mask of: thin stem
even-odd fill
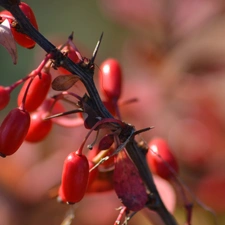
[[[21,105],[18,107],[24,111],[26,110],[25,105],[27,95],[31,84],[34,78],[32,78],[34,77],[30,78],[30,80],[26,88],[24,95],[22,99]]]

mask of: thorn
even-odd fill
[[[76,110],[71,110],[69,111],[56,114],[49,116],[43,119],[46,120],[56,118],[62,116],[68,115],[74,113],[83,112],[83,110],[79,109],[74,109]]]
[[[145,128],[135,131],[133,134],[134,136],[143,132],[145,132],[149,130],[154,128],[154,126],[149,127]]]
[[[74,32],[73,32],[69,35],[68,39],[72,41],[73,40]]]
[[[74,32],[72,32],[70,36],[68,38],[68,43],[75,51],[80,61],[83,61],[83,58],[80,52],[77,48],[73,42]]]
[[[93,52],[92,57],[90,61],[91,64],[95,63],[94,62],[98,51],[102,40],[103,34],[103,32],[102,32],[100,37]]]

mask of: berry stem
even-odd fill
[[[52,57],[54,56],[52,55],[54,54],[51,53],[47,54],[45,58],[44,57],[44,61],[43,59],[42,61],[37,68],[30,73],[30,77],[31,76],[39,75],[40,76],[41,71]]]
[[[107,123],[110,123],[119,125],[120,127],[124,126],[123,122],[122,122],[119,120],[112,118],[105,118],[101,120],[96,123],[87,134],[79,149],[81,152],[82,150],[83,149],[86,142],[90,135],[97,127]]]
[[[23,97],[21,105],[20,104],[19,108],[24,111],[25,109],[25,104],[28,91],[33,80],[33,77],[31,77],[29,82],[26,88],[26,90]]]
[[[8,92],[11,92],[18,86],[22,83],[26,81],[28,79],[34,77],[39,74],[41,73],[41,71],[49,60],[50,59],[52,58],[52,54],[47,54],[47,55],[44,60],[40,63],[40,65],[27,76],[17,81],[8,87],[6,88],[10,91]]]
[[[31,78],[32,76],[29,75],[17,81],[8,87],[6,88],[10,91],[8,92],[11,92],[18,86],[22,83],[26,81],[26,80]]]

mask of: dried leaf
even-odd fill
[[[80,101],[81,107],[82,109],[83,107],[84,115],[83,113],[84,124],[85,128],[90,129],[99,121],[99,116],[97,112],[98,112],[95,108],[91,99],[90,98],[86,93],[83,97],[81,103]],[[96,128],[95,130],[97,130]]]
[[[128,156],[124,150],[119,152],[115,159],[114,180],[114,188],[116,193],[128,210],[137,211],[141,210],[145,205],[148,199],[145,186],[141,178],[137,169],[134,164]]]
[[[0,25],[0,43],[3,47],[4,46],[11,56],[14,64],[18,63],[17,62],[17,50],[16,43],[13,36],[10,28],[10,24],[8,20],[9,19],[5,19]]]
[[[58,76],[53,80],[52,84],[52,88],[57,91],[65,91],[72,87],[80,78],[77,76],[72,74],[70,75],[62,75]]]
[[[90,129],[99,121],[98,115],[94,109],[85,102],[81,103],[83,104],[83,108],[86,115],[84,119],[84,124],[85,128]]]

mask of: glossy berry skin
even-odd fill
[[[117,101],[119,98],[121,94],[122,82],[122,73],[120,65],[118,61],[112,58],[109,58],[102,63],[100,67],[99,74],[100,85],[100,89],[106,98],[112,101]]]
[[[61,185],[61,190],[65,200],[70,204],[73,204],[79,202],[83,197],[86,191],[87,186],[88,182],[89,168],[89,164],[87,159],[85,155],[80,155],[75,152],[73,152],[69,154],[64,162]]]
[[[148,143],[149,149],[146,158],[149,166],[152,171],[153,172],[165,179],[169,179],[175,176],[178,172],[178,165],[176,160],[169,148],[167,141],[161,138],[154,138]]]
[[[48,135],[52,128],[52,120],[44,120],[45,116],[46,118],[46,113],[43,111],[35,111],[30,114],[31,121],[30,122],[30,126],[27,134],[25,138],[26,141],[31,142],[37,142],[41,141]]]
[[[29,49],[34,47],[35,46],[35,42],[28,36],[24,34],[17,31],[16,28],[12,28],[11,30],[16,42],[23,47],[27,48]],[[29,19],[30,23],[38,30],[38,27],[36,19],[34,14],[30,6],[23,2],[21,2],[21,4],[19,6],[20,8],[28,19]]]
[[[6,107],[10,100],[10,93],[9,89],[6,88],[2,86],[0,86],[0,110],[4,109]]]
[[[25,104],[25,109],[29,112],[35,111],[43,102],[46,97],[51,85],[51,75],[48,73],[42,72],[41,74],[41,78],[40,80],[39,76],[35,76],[31,84],[27,93]],[[24,84],[21,89],[20,91],[17,99],[18,105],[21,105],[23,98],[25,92],[28,84],[29,84],[30,80],[29,78]]]
[[[107,101],[103,101],[104,106],[105,106],[110,113],[114,116],[116,115],[116,109],[117,105],[115,108],[115,102],[113,102],[107,99]]]
[[[35,43],[30,37],[23,33],[18,31],[15,25],[15,21],[16,22],[14,19],[9,19],[9,20],[11,24],[11,30],[13,35],[16,42],[23,47],[28,48],[33,48],[35,45]],[[32,10],[29,5],[23,2],[22,1],[19,5],[20,8],[25,15],[29,20],[32,25],[38,30],[38,25],[34,14]],[[5,10],[1,12],[0,11],[0,15],[3,19],[6,18],[7,18],[7,16],[13,17],[11,13]]]
[[[19,108],[14,108],[16,109],[11,110],[4,120],[3,120],[2,124],[0,128],[0,154],[3,158],[4,157],[8,155],[11,155],[16,152],[23,142],[28,131],[30,123],[30,116],[28,112]]]
[[[58,202],[62,203],[66,203],[66,200],[64,194],[62,190],[62,186],[60,184],[58,191],[58,199],[57,197]]]

